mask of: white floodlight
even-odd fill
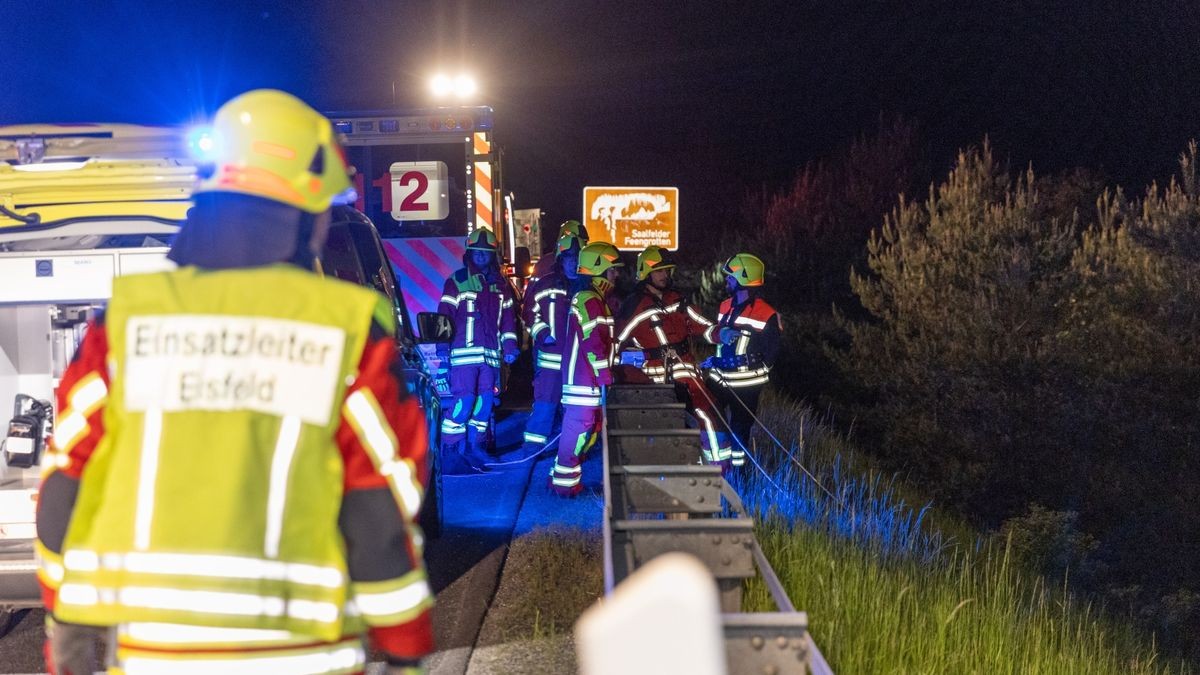
[[[471,76],[464,74],[460,74],[455,78],[454,83],[455,94],[459,98],[467,98],[475,94],[477,90],[477,83]]]
[[[439,73],[432,78],[430,82],[430,88],[435,97],[442,98],[451,94],[455,89],[455,83],[451,78],[444,74]]]

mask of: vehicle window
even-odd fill
[[[346,223],[336,223],[331,226],[327,240],[320,257],[324,274],[352,283],[365,286],[370,285],[361,265],[352,236]]]
[[[390,263],[382,253],[376,234],[370,226],[362,223],[350,223],[348,228],[355,242],[363,268],[369,279],[372,286],[385,295],[392,301],[399,329],[403,331],[407,323],[407,316],[402,296],[396,285]]]
[[[394,294],[390,279],[384,274],[383,265],[387,263],[382,258],[369,228],[361,223],[349,223],[348,229],[354,241],[363,269],[372,287],[391,298]]]

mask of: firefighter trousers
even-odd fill
[[[562,377],[561,370],[538,366],[533,379],[533,400],[532,409],[524,431],[524,443],[531,445],[544,446],[553,434],[559,413],[560,402],[562,397]]]
[[[582,491],[582,469],[581,464],[587,452],[597,443],[601,426],[601,408],[597,406],[585,406],[563,405],[563,414],[562,431],[558,446],[558,453],[550,477],[550,486],[553,491],[563,496],[573,496]]]
[[[471,365],[451,366],[449,377],[453,403],[444,410],[441,429],[443,443],[454,444],[466,437],[468,448],[478,451],[483,449],[493,406],[498,369],[485,363]]]
[[[732,440],[732,465],[741,466],[745,461],[744,448],[749,448],[751,430],[754,423],[754,417],[757,413],[760,396],[765,385],[755,385],[744,387],[730,387],[724,383],[716,387],[717,400],[721,407],[721,413],[727,415],[729,426],[736,438]]]
[[[685,402],[701,428],[701,447],[704,463],[721,465],[730,462],[733,457],[734,449],[726,430],[718,417],[722,414],[717,407],[719,400],[698,376],[677,375],[674,382],[677,393],[682,401]]]
[[[640,374],[648,382],[664,383],[670,381],[675,385],[677,398],[688,406],[688,410],[696,419],[701,429],[701,451],[705,464],[718,465],[727,470],[735,450],[725,426],[721,421],[720,401],[705,383],[696,364],[689,358],[673,360],[669,364],[661,360],[647,359]]]

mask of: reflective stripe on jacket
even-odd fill
[[[517,353],[515,314],[515,294],[506,280],[485,284],[482,274],[473,274],[466,268],[460,268],[446,280],[437,312],[452,318],[456,333],[450,347],[450,366],[484,364],[499,367],[502,356]]]
[[[567,287],[567,280],[560,274],[553,272],[531,283],[526,289],[523,305],[523,319],[530,332],[531,339],[536,349],[536,367],[560,371],[562,357],[567,331],[567,319],[570,307],[570,293]],[[554,342],[547,344],[548,338],[552,338]]]
[[[623,306],[619,323],[618,350],[633,347],[647,351],[642,371],[655,382],[664,382],[667,374],[661,348],[676,345],[682,362],[672,365],[673,375],[677,373],[683,376],[698,376],[694,368],[687,368],[695,362],[686,341],[691,337],[703,337],[712,324],[709,320],[701,315],[679,292],[672,290],[664,291],[661,298],[655,295],[642,284]]]
[[[63,382],[75,393],[92,380],[99,362],[110,377],[101,411],[84,416],[83,432],[56,435],[52,469],[43,484],[44,505],[39,505],[39,550],[55,616],[64,621],[98,625],[189,626],[286,632],[329,643],[372,627],[413,626],[402,635],[381,638],[390,653],[427,653],[429,593],[413,523],[422,500],[426,443],[423,415],[390,373],[395,357],[391,308],[376,292],[283,265],[213,272],[187,267],[175,271],[117,278],[104,324],[88,337]],[[64,503],[70,524],[61,545],[43,536]],[[77,479],[79,493],[72,506],[57,486]],[[382,338],[373,340],[373,326],[381,326]]]
[[[733,388],[760,386],[768,381],[769,373],[778,352],[782,325],[779,315],[765,300],[753,298],[735,307],[732,300],[727,298],[721,303],[717,322],[705,332],[706,339],[717,344],[717,359],[743,360],[743,364],[730,368],[715,367],[709,373],[709,377]],[[731,328],[741,333],[732,345],[720,344],[719,337],[721,328]]]
[[[576,294],[572,301],[567,326],[566,347],[563,353],[563,393],[561,401],[564,405],[597,406],[601,404],[602,387],[612,382],[610,366],[615,343],[612,316],[608,305],[596,288],[588,288]]]

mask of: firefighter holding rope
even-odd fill
[[[648,380],[659,384],[674,383],[681,401],[686,403],[702,428],[701,447],[705,463],[721,466],[727,472],[732,458],[732,447],[727,433],[721,433],[717,410],[702,378],[689,342],[692,337],[704,337],[713,326],[673,285],[673,275],[676,265],[669,252],[659,246],[648,246],[638,257],[636,270],[638,283],[634,291],[624,302],[619,313],[618,351],[632,348],[637,359],[642,361],[641,371]],[[624,352],[624,359],[631,353]]]
[[[769,379],[769,374],[779,352],[783,330],[781,317],[770,304],[760,297],[764,284],[765,266],[761,259],[748,253],[740,253],[731,257],[722,268],[730,296],[720,304],[718,320],[705,334],[706,339],[718,345],[716,354],[703,364],[714,387],[718,403],[728,411],[729,428],[736,437],[733,441],[732,466],[741,466],[745,461],[744,449],[749,446],[749,437],[761,393]]]

